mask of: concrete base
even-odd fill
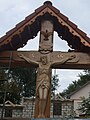
[[[33,118],[30,120],[69,120],[66,118]],[[74,119],[69,119],[72,120]]]
[[[3,118],[3,120],[31,120],[31,118]],[[0,120],[1,120],[1,119],[0,118]]]
[[[61,118],[3,118],[3,120],[75,120],[73,119]],[[0,118],[0,120],[1,120],[1,119]],[[77,120],[77,119],[76,118],[76,120]],[[79,119],[78,118],[78,120],[79,120]]]

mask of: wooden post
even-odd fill
[[[42,73],[42,78],[41,80],[40,75],[41,73],[38,73],[37,82],[37,84],[36,88],[38,87],[39,90],[40,86],[43,90],[43,95],[44,94],[46,94],[46,97],[41,97],[40,99],[40,92],[38,96],[37,94],[36,96],[35,112],[35,118],[49,118],[50,116],[50,99],[51,93],[50,95],[51,81],[51,71],[50,64],[51,66],[50,61],[50,52],[54,51],[53,50],[53,26],[52,22],[48,20],[44,20],[43,22],[42,20],[41,27],[40,35],[39,50],[40,52],[42,57],[41,58],[43,57],[44,62],[44,64],[43,61],[39,61],[43,64],[38,66],[42,66],[43,67],[39,68],[39,72],[40,70],[44,71],[43,70],[45,71],[46,70],[45,74]],[[41,84],[44,84],[42,85],[38,85],[39,84],[38,81],[42,83]],[[48,82],[45,84],[49,84],[48,85],[44,86],[45,83],[44,82]],[[41,87],[43,86],[45,87],[44,89]],[[44,59],[46,58],[47,60],[45,61]],[[37,93],[37,91],[36,89],[36,95]],[[44,77],[46,78],[43,79],[43,77]],[[46,91],[48,92],[44,93]],[[40,64],[41,64],[41,63],[38,63]]]

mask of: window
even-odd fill
[[[5,109],[5,117],[12,117],[12,109]]]
[[[59,101],[54,101],[53,106],[53,115],[61,115],[61,102]]]

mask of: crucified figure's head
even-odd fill
[[[47,56],[44,56],[40,57],[40,63],[41,61],[43,65],[46,65],[47,63]]]

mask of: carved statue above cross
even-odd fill
[[[42,53],[48,53],[52,51],[53,51],[53,35],[54,31],[53,28],[54,30],[52,22],[50,20],[46,20],[42,22],[41,25],[40,38],[39,42],[40,40],[39,45],[39,51]]]

